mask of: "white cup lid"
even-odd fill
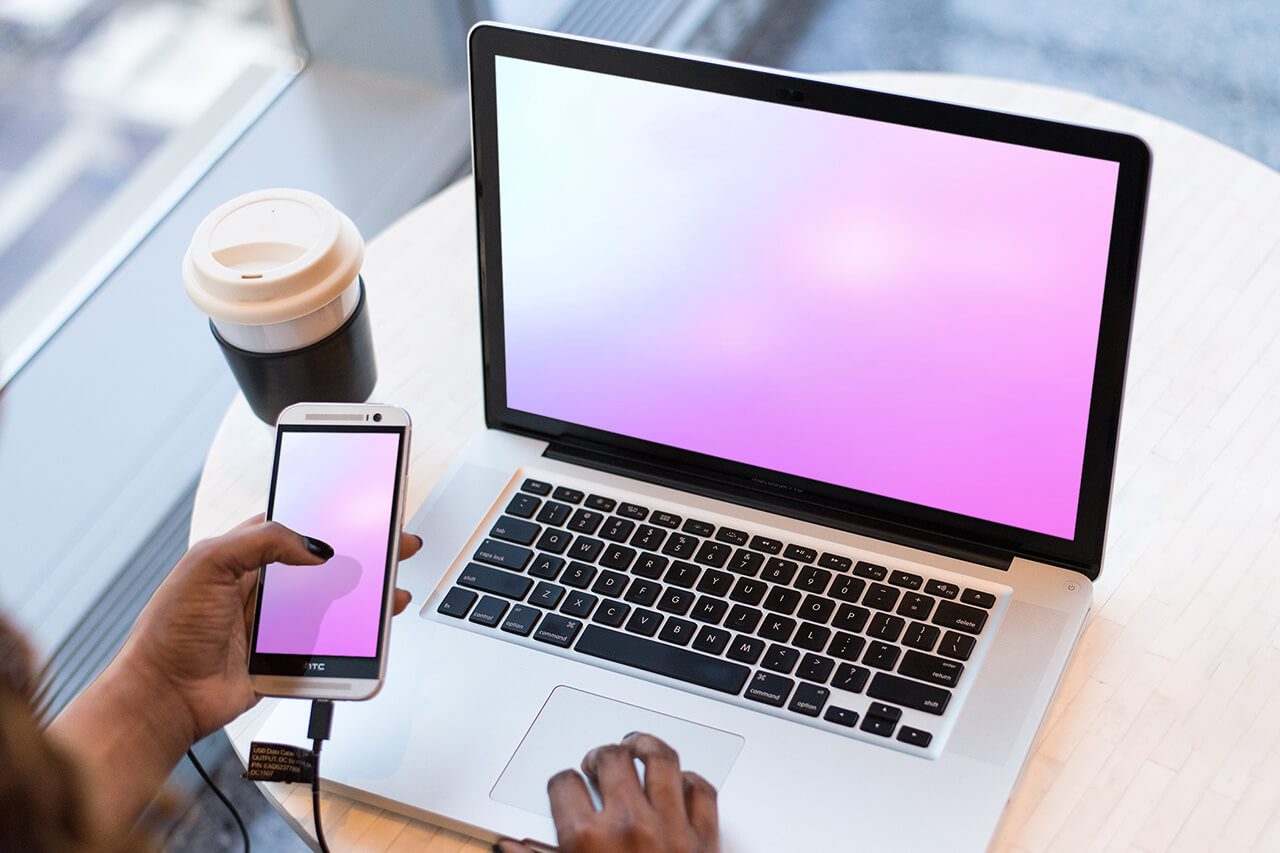
[[[216,321],[246,325],[261,325],[285,322],[308,314],[332,302],[355,280],[363,262],[364,242],[352,221],[322,197],[305,191],[279,188],[256,191],[234,198],[212,211],[197,228],[181,265],[187,294],[197,306]]]

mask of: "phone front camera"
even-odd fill
[[[372,417],[375,422],[379,422],[383,419],[381,413],[374,413]]]

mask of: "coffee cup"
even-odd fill
[[[186,292],[197,307],[209,317],[211,331],[255,415],[273,425],[282,409],[297,402],[362,402],[369,398],[377,378],[364,282],[360,274],[365,243],[352,221],[319,195],[295,189],[269,189],[244,194],[216,208],[198,226],[181,265]]]

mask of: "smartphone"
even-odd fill
[[[301,534],[322,540],[334,548],[335,555],[322,565],[298,566],[273,563],[259,572],[248,670],[255,690],[262,695],[353,700],[372,698],[380,689],[385,675],[409,452],[410,420],[406,411],[393,406],[304,403],[285,408],[277,422],[267,516]]]

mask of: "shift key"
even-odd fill
[[[485,539],[477,549],[473,559],[486,563],[499,566],[521,572],[533,556],[529,549],[491,539]]]
[[[458,584],[467,587],[521,601],[527,593],[533,582],[530,578],[470,562],[459,575]]]

